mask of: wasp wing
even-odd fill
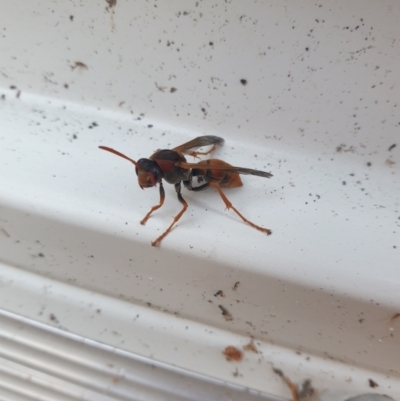
[[[204,146],[214,145],[214,147],[217,145],[223,145],[224,141],[224,139],[220,137],[209,135],[205,136],[201,136],[172,149],[174,151],[182,153],[190,153],[189,150],[193,150]]]
[[[261,177],[270,178],[273,176],[271,173],[253,169],[238,167],[226,165],[213,164],[211,160],[207,160],[208,164],[193,163],[179,162],[175,164],[178,167],[185,169],[210,170],[226,171],[226,172],[239,174],[259,176]]]

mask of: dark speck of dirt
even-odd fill
[[[233,318],[231,314],[229,312],[224,306],[220,305],[218,305],[218,306],[222,312],[222,314],[225,318],[228,322],[229,321],[233,320]]]
[[[212,46],[215,44],[213,42],[209,42],[209,45]]]
[[[242,85],[247,85],[247,80],[245,79],[241,79],[240,82]]]
[[[73,21],[74,20],[74,16],[72,15],[69,16],[70,21]]]
[[[309,47],[306,47],[305,50],[308,51],[309,51]]]
[[[370,379],[368,379],[369,385],[371,388],[375,388],[379,386],[374,380]]]
[[[43,257],[46,256],[42,253],[39,253],[38,255],[39,257]]]
[[[361,318],[357,321],[359,321],[359,323],[363,323],[365,319],[363,318]]]
[[[69,88],[69,85],[68,84],[64,84],[64,88],[67,89]]]
[[[14,90],[18,88],[14,85],[12,85],[11,84],[10,89]]]
[[[225,295],[223,291],[222,290],[218,290],[214,295],[216,297],[218,296],[225,297]]]
[[[273,372],[280,376],[281,377],[285,376],[284,375],[282,371],[283,370],[281,370],[277,368],[273,368]]]
[[[5,100],[6,97],[5,94],[2,94],[1,97],[2,100]]]
[[[109,6],[111,8],[115,6],[117,2],[117,0],[106,0],[106,2]]]
[[[98,123],[94,122],[92,124],[93,127],[97,127],[98,125]]]
[[[150,124],[149,123],[148,128],[152,128],[153,126],[154,125]]]
[[[171,87],[170,92],[171,93],[173,93],[177,91],[178,90],[174,87]]]
[[[372,164],[371,162],[367,162],[366,164],[369,168]]]
[[[84,63],[80,61],[76,61],[75,60],[74,65],[71,66],[71,69],[74,70],[75,68],[86,69],[87,71],[88,67],[88,66]]]
[[[50,320],[56,322],[58,322],[58,320],[54,314],[52,312],[49,316]]]
[[[73,134],[73,139],[77,139],[78,138],[76,134]]]
[[[396,144],[392,144],[388,149],[388,151],[390,151],[394,149],[397,145]]]

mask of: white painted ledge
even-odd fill
[[[332,1],[312,2],[199,2],[193,5],[182,1],[154,4],[146,1],[128,2],[121,0],[111,10],[105,0],[91,5],[76,1],[28,2],[13,0],[0,15],[0,292],[2,315],[29,328],[38,323],[62,343],[63,335],[79,336],[92,344],[103,344],[135,359],[141,357],[181,369],[181,375],[208,377],[203,383],[229,383],[228,389],[250,388],[256,398],[260,393],[289,398],[288,390],[270,368],[279,367],[297,383],[309,377],[317,389],[331,391],[340,399],[372,391],[400,399],[398,319],[387,325],[389,318],[399,311],[400,190],[399,93],[400,48],[398,40],[400,13],[397,2]],[[227,140],[215,155],[235,165],[272,171],[274,178],[243,177],[244,187],[225,191],[230,200],[247,218],[274,230],[269,238],[242,223],[212,190],[197,194],[182,190],[190,208],[157,250],[149,245],[165,229],[180,208],[172,187],[166,186],[166,203],[143,227],[138,222],[158,200],[157,189],[140,191],[132,165],[97,149],[98,145],[112,146],[135,159],[147,157],[159,148],[170,148],[203,134],[220,135]],[[18,348],[3,357],[3,386],[17,398],[34,397],[10,384],[31,373],[12,364],[16,363],[39,372],[25,362],[13,360]],[[221,352],[228,345],[243,347],[253,336],[259,353],[246,353],[242,363],[227,362]],[[218,305],[226,307],[234,318],[226,322]],[[55,386],[64,378],[37,376]],[[3,339],[12,338],[12,326],[3,326]],[[78,60],[89,68],[72,68]],[[73,383],[68,398],[81,384]],[[65,355],[74,351],[56,346]],[[370,389],[368,379],[380,385]],[[213,296],[221,289],[226,297]],[[93,384],[103,380],[93,376]]]

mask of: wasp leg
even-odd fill
[[[181,217],[187,209],[188,208],[188,204],[187,203],[183,198],[181,194],[181,183],[177,183],[176,185],[175,183],[175,189],[177,193],[177,196],[179,201],[183,206],[182,210],[175,216],[172,223],[171,224],[163,234],[154,241],[152,242],[152,246],[157,246],[166,236],[170,231],[174,225]]]
[[[248,224],[254,228],[267,234],[269,236],[272,232],[270,229],[264,228],[257,225],[248,220],[235,208],[222,191],[221,188],[218,183],[212,181],[207,184],[216,188],[223,201],[225,204],[227,209],[232,209],[244,222]]]
[[[165,197],[165,193],[162,182],[161,180],[160,185],[160,190],[159,188],[160,196],[160,201],[159,205],[153,206],[151,209],[141,221],[140,223],[143,225],[144,225],[152,213],[153,212],[158,209],[163,205]]]

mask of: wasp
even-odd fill
[[[143,226],[154,211],[162,207],[165,197],[165,193],[162,180],[174,185],[179,202],[183,205],[181,210],[174,218],[170,225],[156,240],[152,242],[152,246],[157,246],[164,239],[188,208],[188,204],[181,195],[181,182],[190,191],[201,191],[211,186],[217,190],[227,209],[231,209],[246,223],[256,229],[270,236],[271,230],[257,225],[245,218],[232,204],[225,195],[221,188],[227,188],[238,187],[243,185],[239,174],[248,174],[268,178],[272,177],[271,173],[252,169],[233,166],[222,160],[216,159],[203,160],[197,163],[187,163],[184,154],[198,158],[199,155],[208,155],[219,145],[223,145],[225,139],[215,136],[208,135],[199,137],[172,149],[158,150],[148,158],[142,158],[136,161],[109,147],[99,146],[100,149],[110,152],[133,163],[138,177],[139,186],[143,189],[159,185],[160,200],[158,205],[153,206],[140,222]],[[212,148],[206,152],[199,152],[194,150],[212,144]],[[193,181],[196,176],[198,185],[193,185]]]

